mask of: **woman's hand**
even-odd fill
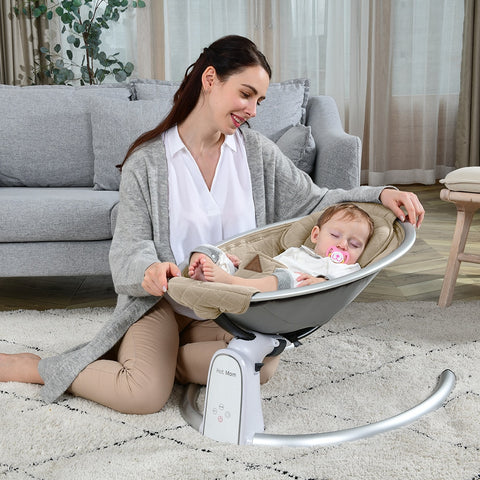
[[[380,200],[384,206],[390,209],[402,222],[408,220],[409,223],[419,228],[424,218],[425,211],[417,196],[414,193],[397,190],[389,188],[385,188],[380,195]],[[402,205],[406,211],[406,217],[404,210],[401,209]]]
[[[154,296],[162,296],[167,290],[167,283],[169,278],[181,275],[180,269],[174,263],[168,262],[156,262],[149,266],[145,271],[142,286],[148,293]]]

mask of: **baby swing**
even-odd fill
[[[406,425],[442,405],[455,384],[455,375],[449,370],[442,371],[436,388],[427,399],[409,410],[384,420],[362,426],[335,432],[289,435],[265,434],[261,401],[259,371],[265,356],[281,354],[286,348],[293,348],[300,345],[300,340],[318,329],[354,300],[383,268],[397,260],[409,250],[415,241],[415,228],[409,224],[397,221],[392,212],[380,204],[357,204],[369,213],[374,221],[375,231],[359,261],[361,270],[333,280],[304,287],[261,293],[251,288],[196,281],[182,276],[169,281],[168,300],[180,311],[186,309],[200,318],[215,318],[216,322],[235,337],[226,348],[218,351],[211,360],[202,416],[196,405],[201,386],[189,385],[186,389],[181,408],[184,419],[203,435],[219,441],[242,445],[247,444],[275,446],[326,446],[367,437]],[[290,246],[306,245],[312,247],[309,237],[321,211],[302,218],[276,223],[234,238],[217,245],[221,249],[235,254],[243,260],[237,274],[248,276],[271,273],[277,265],[270,259]]]

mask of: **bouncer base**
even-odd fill
[[[441,373],[436,387],[429,397],[411,409],[392,417],[373,423],[348,429],[330,432],[307,434],[287,435],[267,434],[260,432],[254,434],[250,443],[255,445],[274,446],[309,447],[328,446],[365,438],[378,434],[387,432],[412,423],[424,415],[438,409],[443,404],[454,387],[456,379],[455,374],[450,370],[446,369]],[[181,408],[182,417],[194,428],[200,432],[203,421],[203,415],[197,410],[196,403],[201,386],[190,384],[186,389]]]

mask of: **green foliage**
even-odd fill
[[[63,25],[62,34],[68,33],[67,40],[68,45],[62,52],[62,45],[56,43],[51,50],[48,46],[41,46],[38,53],[41,58],[36,63],[33,80],[35,84],[42,76],[47,78],[50,83],[59,84],[69,84],[74,81],[79,81],[81,85],[90,84],[100,84],[109,76],[113,76],[117,82],[124,82],[133,72],[134,66],[131,62],[121,62],[117,53],[108,56],[101,48],[101,39],[103,31],[110,28],[110,24],[119,20],[121,15],[129,8],[142,8],[146,6],[143,0],[132,1],[128,0],[16,0],[16,4],[13,10],[16,16],[24,15],[34,19],[39,19],[43,17],[49,22],[57,16]],[[74,58],[82,57],[81,63],[75,63]],[[74,52],[81,52],[81,55],[75,55]]]

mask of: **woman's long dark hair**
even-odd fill
[[[184,79],[174,96],[172,109],[165,119],[155,128],[144,133],[131,144],[122,163],[116,167],[121,170],[126,161],[133,152],[143,144],[154,139],[170,128],[184,121],[196,106],[202,90],[202,76],[207,67],[214,66],[217,75],[221,81],[226,81],[229,76],[239,72],[247,67],[260,65],[271,78],[271,69],[267,60],[252,41],[242,36],[230,35],[219,39],[203,50],[196,62],[187,68]]]

